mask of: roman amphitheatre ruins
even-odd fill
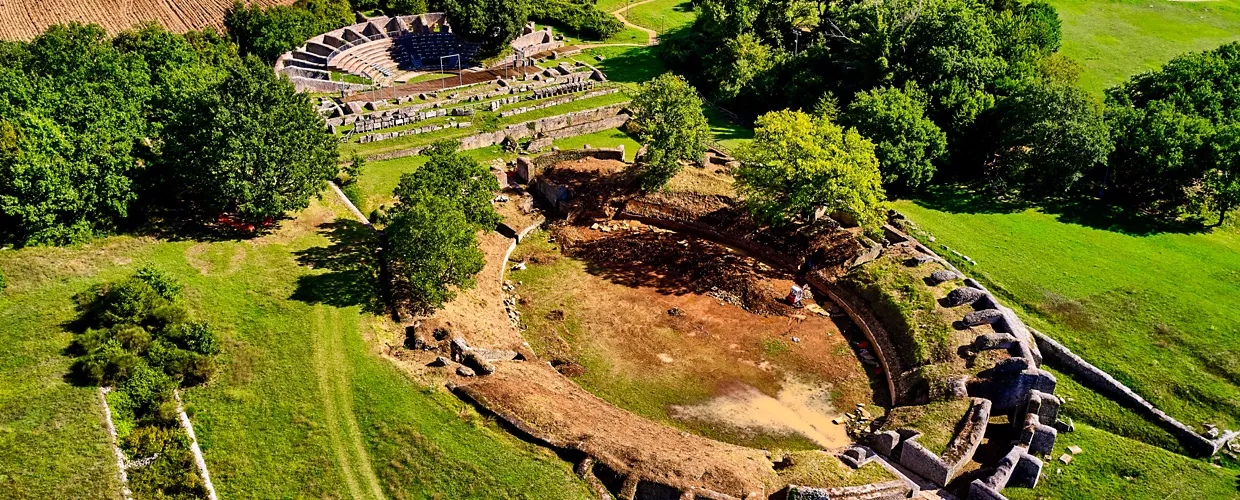
[[[848,214],[819,212],[794,226],[776,227],[756,221],[733,183],[738,154],[718,142],[683,168],[662,192],[641,191],[634,173],[646,157],[645,147],[583,145],[581,137],[624,131],[631,125],[633,82],[608,75],[612,52],[530,21],[499,56],[482,59],[478,44],[456,34],[447,14],[371,15],[358,12],[356,23],[312,37],[276,59],[270,69],[307,96],[345,158],[415,170],[423,153],[441,140],[455,141],[464,153],[488,151],[489,169],[501,188],[490,202],[504,222],[476,237],[486,265],[469,287],[432,314],[409,314],[380,247],[345,256],[376,267],[386,311],[365,311],[359,349],[428,391],[485,418],[468,423],[481,439],[492,439],[491,427],[566,464],[593,497],[624,500],[1003,499],[1014,490],[1029,491],[1083,452],[1060,439],[1078,428],[1060,409],[1073,401],[1057,394],[1062,374],[1132,411],[1171,437],[1188,456],[1210,458],[1234,445],[1240,431],[1181,423],[1106,372],[1026,323],[962,263],[972,260],[943,244],[897,210],[888,211],[879,231],[864,231]],[[107,2],[0,0],[0,34],[26,40],[57,21],[91,20],[113,33],[152,19],[177,32],[220,26],[231,0]],[[384,497],[387,478],[374,472],[353,414],[353,397],[369,391],[318,379],[318,389],[335,399],[325,432],[296,410],[286,419],[313,439],[331,440],[354,497]],[[375,242],[386,242],[382,218],[396,200],[391,172],[365,179],[378,185],[347,193],[336,183],[289,226],[321,237],[344,218]],[[223,484],[256,465],[222,457],[226,440],[210,434],[230,423],[200,406],[208,437],[201,448],[193,430],[200,420],[177,396],[176,407],[211,499],[216,497],[207,469]],[[231,275],[244,267],[248,250],[226,255],[200,242],[183,251],[195,273]],[[396,443],[431,443],[389,466],[414,469],[437,456],[432,440],[407,427],[379,432]],[[99,390],[123,486],[128,463],[120,450],[104,390]],[[262,365],[256,347],[235,341],[229,363]],[[314,344],[315,363],[345,358],[345,342]],[[252,405],[256,395],[238,389],[221,398]],[[256,0],[259,5],[290,5],[291,0]],[[271,251],[253,244],[250,259]],[[391,437],[412,430],[411,442]],[[351,376],[343,364],[331,376]]]
[[[714,187],[715,195],[678,190],[642,195],[633,185],[624,148],[553,149],[554,140],[622,126],[630,117],[623,101],[607,101],[580,111],[523,121],[521,114],[574,102],[588,103],[621,90],[575,46],[565,46],[551,30],[529,26],[513,44],[512,54],[486,69],[469,63],[476,48],[454,37],[447,18],[427,15],[371,19],[315,38],[281,57],[274,68],[319,98],[320,111],[340,140],[361,145],[401,141],[405,146],[368,150],[376,160],[413,156],[426,146],[417,137],[454,137],[466,150],[501,145],[528,153],[491,168],[504,190],[494,201],[506,222],[480,239],[487,262],[476,286],[430,317],[400,317],[406,333],[402,346],[391,346],[386,354],[409,371],[444,383],[453,393],[503,422],[506,430],[568,459],[599,496],[628,499],[885,498],[1003,498],[1004,488],[1034,488],[1050,462],[1058,434],[1074,430],[1072,421],[1060,419],[1055,376],[1039,367],[1049,357],[1122,399],[1139,396],[1025,324],[987,290],[908,233],[919,229],[894,211],[880,236],[868,235],[826,216],[806,230],[786,234],[754,223],[730,189],[728,151],[716,148],[683,175]],[[1215,454],[1235,433],[1206,437],[1164,415],[1161,424],[1198,455]],[[497,128],[481,130],[471,117],[488,110],[509,121]],[[804,307],[792,307],[784,297],[795,284],[808,290]],[[894,300],[918,304],[909,316],[892,310]],[[418,76],[457,70],[461,60],[469,69],[438,78]],[[353,75],[366,83],[347,83],[337,73]]]

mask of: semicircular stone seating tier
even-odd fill
[[[374,80],[391,77],[398,71],[438,68],[442,57],[459,55],[461,66],[469,65],[477,53],[478,45],[454,35],[444,13],[427,13],[416,15],[387,17],[381,16],[313,37],[302,46],[279,57],[274,70],[295,79],[299,78],[330,81],[333,70]],[[450,67],[458,62],[453,58],[445,64]]]

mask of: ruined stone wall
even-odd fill
[[[1065,347],[1044,334],[1031,330],[1048,362],[1071,374],[1078,379],[1087,387],[1091,388],[1148,418],[1174,436],[1192,453],[1199,456],[1212,456],[1229,440],[1237,435],[1234,431],[1229,431],[1212,440],[1198,433],[1191,428],[1168,415],[1105,372],[1084,360]]]
[[[618,127],[628,121],[629,115],[624,110],[624,105],[620,104],[576,112],[515,124],[494,132],[483,132],[458,139],[462,150],[478,149],[500,144],[507,138],[518,140],[538,134],[554,138],[564,138],[591,133]],[[402,150],[368,156],[367,160],[374,161],[406,157],[416,155],[429,146],[419,146]]]

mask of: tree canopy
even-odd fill
[[[1113,148],[1108,127],[1099,106],[1079,88],[1039,82],[1030,85],[1004,100],[999,107],[998,148],[989,175],[996,184],[1017,189],[1026,198],[1066,195],[1084,177],[1105,164]]]
[[[874,144],[851,128],[845,129],[823,116],[816,116],[797,111],[784,110],[767,113],[757,119],[754,141],[739,152],[741,166],[735,171],[737,186],[758,218],[778,224],[810,219],[815,211],[822,210],[828,213],[843,213],[855,219],[860,226],[873,231],[884,222],[886,214],[885,197]]]
[[[246,221],[254,222],[283,216],[287,211],[305,209],[310,198],[326,186],[325,181],[337,174],[335,138],[326,132],[321,119],[314,111],[305,95],[296,93],[288,80],[278,79],[265,63],[251,57],[245,63],[231,67],[226,77],[211,91],[200,94],[188,104],[166,128],[165,154],[180,159],[171,176],[187,201],[204,214],[229,212]]]
[[[302,207],[324,176],[306,165],[335,163],[335,145],[305,97],[295,94],[290,84],[279,81],[269,67],[257,61],[244,62],[233,45],[212,31],[175,35],[155,25],[141,25],[110,40],[98,25],[55,25],[28,43],[0,41],[0,241],[22,245],[68,243],[140,223],[149,212],[215,216],[214,210],[236,210],[244,218],[257,219],[282,215],[282,209]]]
[[[348,0],[299,0],[293,5],[285,6],[281,5],[265,7],[255,4],[247,6],[239,0],[234,0],[234,4],[225,16],[224,23],[232,40],[238,45],[242,53],[255,54],[268,63],[274,62],[279,55],[294,49],[316,35],[337,29],[355,23],[355,16]]]
[[[410,308],[417,314],[432,312],[454,297],[457,290],[470,289],[476,284],[473,277],[485,267],[485,259],[477,247],[476,233],[491,230],[502,220],[491,203],[492,197],[500,187],[496,179],[484,165],[457,151],[458,143],[442,141],[434,144],[423,153],[431,159],[415,172],[403,175],[394,193],[399,202],[392,210],[388,224],[384,230],[388,243],[390,260],[394,274],[404,286]]]
[[[442,141],[434,144],[423,153],[431,158],[415,172],[402,175],[393,195],[400,201],[397,210],[417,205],[422,198],[436,196],[454,205],[454,210],[462,213],[468,222],[478,229],[492,230],[501,220],[491,204],[492,197],[500,188],[496,177],[490,173],[489,168],[472,158],[456,151],[457,144],[450,141]]]
[[[531,0],[442,0],[442,5],[450,20],[454,32],[478,41],[483,55],[496,55],[504,51],[507,44],[520,35],[531,13]]]
[[[638,139],[647,149],[640,174],[642,189],[653,190],[661,188],[680,170],[680,161],[696,161],[701,158],[710,139],[710,128],[702,109],[702,102],[695,90],[681,77],[668,72],[641,85],[633,98],[632,105],[635,111],[633,121],[637,128]]]
[[[929,182],[936,169],[935,162],[940,160],[946,153],[946,134],[925,115],[924,94],[911,81],[905,88],[883,87],[860,92],[854,98],[843,117],[843,122],[856,128],[860,133],[876,142],[876,154],[879,159],[884,184],[888,189],[907,190],[915,189]]]

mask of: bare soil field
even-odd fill
[[[99,24],[110,34],[115,34],[146,21],[156,21],[171,31],[180,33],[210,27],[223,31],[223,18],[226,11],[233,5],[233,0],[0,0],[0,39],[11,40],[28,40],[42,32],[49,26],[74,21]],[[256,4],[265,6],[293,4],[295,0],[244,0],[246,4]]]

